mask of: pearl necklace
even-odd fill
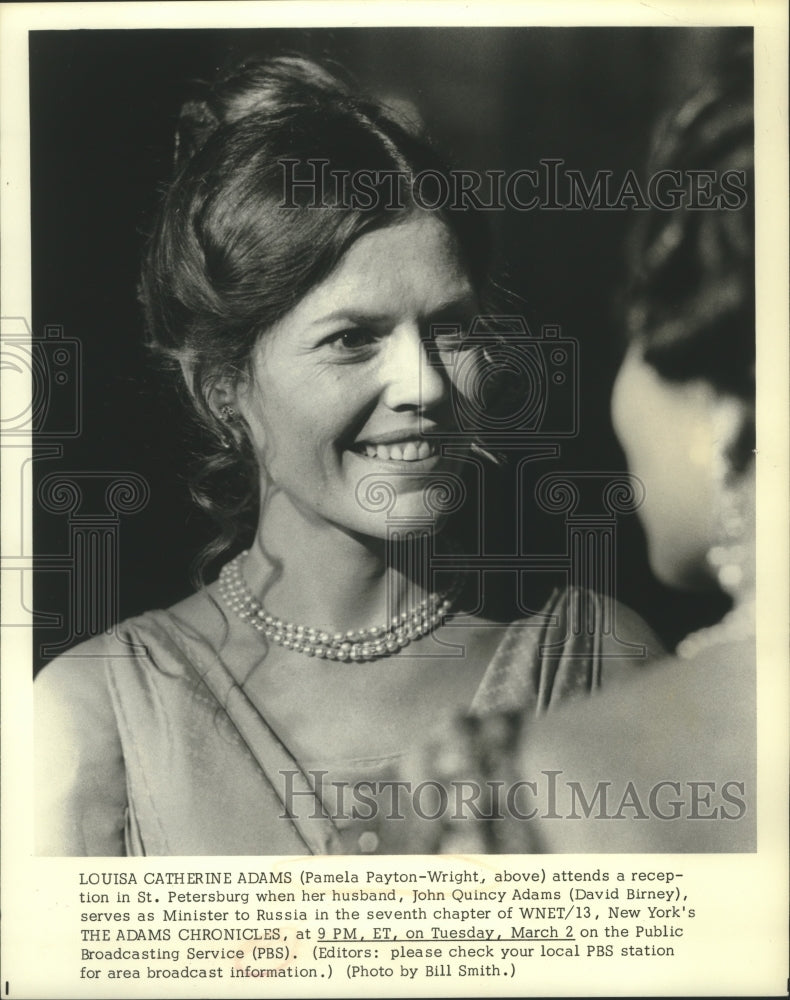
[[[362,662],[389,656],[397,653],[411,642],[419,639],[433,631],[449,611],[460,589],[461,573],[457,574],[450,588],[443,593],[432,593],[410,611],[394,616],[390,623],[365,629],[334,633],[284,621],[268,612],[250,590],[242,574],[242,565],[249,552],[243,551],[223,567],[218,580],[220,596],[226,606],[268,640],[286,649],[329,660]]]
[[[755,635],[756,606],[752,600],[739,605],[723,617],[720,622],[692,633],[679,642],[676,648],[676,655],[683,659],[691,659],[707,648],[744,640]]]

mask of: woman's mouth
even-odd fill
[[[356,453],[365,457],[382,461],[397,461],[414,462],[427,459],[439,454],[439,441],[431,441],[421,438],[385,443],[360,442],[355,445],[353,449]]]

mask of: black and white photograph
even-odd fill
[[[28,126],[25,140],[6,116],[2,150],[24,150],[28,185],[21,229],[4,206],[3,411],[3,639],[26,750],[3,764],[27,817],[10,839],[29,872],[61,872],[70,930],[57,933],[64,996],[165,995],[237,995],[254,987],[215,980],[278,977],[275,996],[341,995],[343,987],[381,995],[549,995],[592,968],[582,992],[604,988],[617,965],[661,968],[667,992],[721,990],[724,946],[693,935],[722,889],[696,889],[694,863],[739,865],[734,884],[755,884],[779,844],[777,897],[761,916],[764,944],[786,904],[786,825],[767,825],[786,793],[786,730],[767,745],[772,696],[786,694],[786,398],[771,401],[779,428],[764,420],[770,372],[786,364],[786,217],[761,206],[786,203],[786,156],[764,143],[772,107],[759,102],[761,65],[786,64],[787,17],[770,0],[748,18],[726,3],[715,20],[534,16],[422,18],[327,17],[331,5],[225,4],[235,15],[177,17],[179,5],[118,4],[119,18],[34,24],[23,34]],[[773,950],[760,982],[782,984],[786,960]],[[684,980],[678,962],[707,962],[710,979]],[[6,996],[44,996],[37,990],[3,974]],[[785,46],[760,46],[773,23]],[[754,990],[748,976],[730,996]]]

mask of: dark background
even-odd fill
[[[410,102],[455,167],[483,170],[535,168],[541,158],[557,157],[589,178],[598,169],[642,171],[655,117],[702,78],[740,29],[529,28],[49,31],[30,34],[33,332],[38,338],[51,323],[82,344],[82,432],[64,442],[63,457],[34,463],[38,479],[54,471],[105,470],[138,472],[150,483],[151,497],[145,509],[120,521],[120,617],[173,603],[189,592],[189,563],[212,530],[191,508],[184,476],[189,445],[175,392],[146,355],[135,289],[144,235],[171,166],[174,123],[189,79],[209,77],[249,53],[291,51],[338,60],[376,97]],[[556,324],[580,343],[580,434],[562,444],[560,461],[539,469],[623,470],[624,460],[609,423],[608,400],[621,349],[613,303],[623,275],[624,242],[632,211],[491,212],[499,282],[526,300],[532,324]],[[647,569],[642,535],[636,517],[623,517],[618,528],[618,596],[641,612],[669,643],[721,613],[718,600],[677,594],[659,585]],[[68,604],[68,575],[44,570],[35,579],[35,609],[65,615]],[[37,556],[68,551],[66,517],[38,510],[34,527]],[[68,629],[38,629],[37,646],[62,640]]]

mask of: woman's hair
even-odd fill
[[[425,139],[380,105],[359,97],[337,75],[301,56],[250,61],[208,86],[184,104],[177,129],[175,175],[165,194],[143,263],[140,292],[151,348],[184,369],[195,410],[208,436],[208,445],[190,485],[193,497],[219,523],[220,535],[199,556],[196,575],[236,541],[247,517],[257,513],[259,473],[249,440],[240,435],[229,450],[227,430],[209,406],[210,387],[219,379],[245,376],[256,341],[334,269],[353,242],[366,233],[397,223],[416,208],[410,180],[425,170],[445,177],[448,170]],[[479,214],[438,208],[436,212],[454,236],[459,254],[478,290],[486,279],[488,243]],[[364,170],[368,195],[354,199],[339,178],[359,177]]]
[[[662,171],[678,171],[688,186],[695,177],[713,175],[712,183],[703,180],[698,207],[653,208],[639,220],[629,252],[630,281],[626,293],[626,330],[642,347],[645,360],[668,380],[705,379],[721,392],[735,395],[748,402],[754,400],[755,348],[752,61],[750,49],[743,49],[727,62],[713,81],[698,91],[661,125],[657,132],[649,165],[650,178]],[[723,193],[726,197],[713,208],[709,202]]]

